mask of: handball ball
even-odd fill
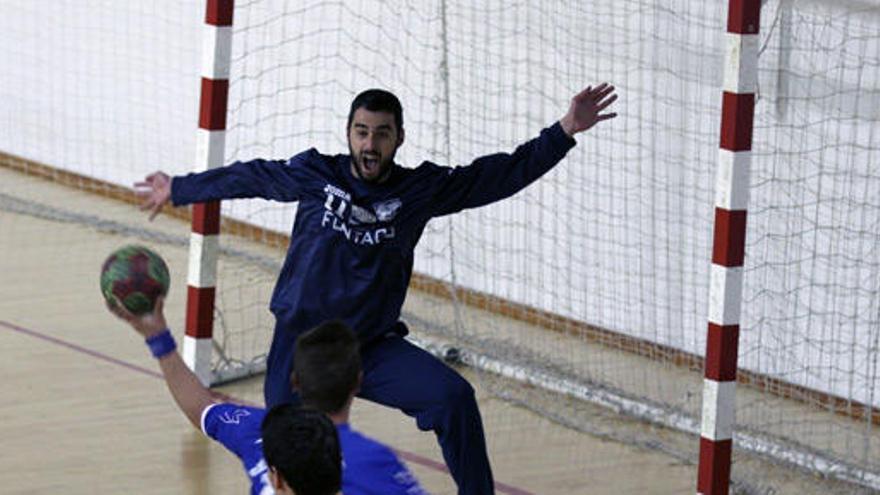
[[[104,297],[111,306],[121,305],[134,315],[141,315],[151,312],[155,305],[156,299],[167,294],[169,287],[169,272],[166,264],[160,256],[146,247],[135,245],[129,245],[116,250],[107,258],[102,267],[100,279],[101,290]]]

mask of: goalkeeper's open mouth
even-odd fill
[[[359,162],[360,173],[363,179],[367,179],[367,180],[379,178],[382,174],[383,170],[381,158],[378,154],[369,153],[371,154],[362,154]]]

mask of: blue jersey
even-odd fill
[[[337,425],[343,461],[343,477],[342,490],[345,495],[419,495],[427,493],[420,486],[413,475],[389,448],[351,429],[348,424]],[[251,495],[275,494],[268,479],[268,467],[263,457],[261,434],[261,425],[266,413],[264,409],[225,403],[209,405],[202,413],[202,429],[205,434],[219,442],[241,459],[244,468],[251,481]]]
[[[202,413],[201,424],[202,430],[206,435],[222,444],[242,461],[244,469],[251,481],[251,495],[274,495],[274,491],[268,478],[268,468],[263,456],[261,433],[261,425],[266,413],[265,409],[226,403],[209,405]]]
[[[390,448],[351,429],[348,424],[337,425],[343,456],[343,495],[368,495],[372,494],[405,495],[422,495],[427,493],[419,484],[413,475]]]
[[[236,163],[221,168],[174,178],[171,185],[171,198],[174,206],[223,199],[256,197],[285,202],[299,201],[288,252],[272,296],[270,308],[278,320],[279,327],[298,334],[331,319],[341,319],[353,329],[363,343],[393,331],[403,334],[407,331],[398,321],[412,272],[414,249],[428,221],[432,218],[483,205],[511,196],[551,169],[576,144],[557,123],[511,152],[480,157],[468,166],[452,168],[425,162],[413,169],[393,165],[387,180],[380,184],[365,183],[352,175],[350,155],[325,156],[312,148],[285,161],[256,160]]]

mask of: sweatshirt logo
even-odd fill
[[[376,245],[387,239],[395,238],[395,231],[393,226],[376,228],[370,225],[379,222],[387,222],[393,219],[402,205],[399,198],[374,204],[375,213],[367,208],[362,207],[352,203],[350,194],[334,185],[327,184],[324,189],[326,196],[324,203],[324,210],[321,220],[321,227],[331,229],[342,234],[347,240],[358,245]]]
[[[324,192],[329,196],[336,196],[346,201],[351,201],[350,194],[339,188],[331,184],[327,184],[324,189]]]
[[[352,203],[351,218],[351,223],[355,225],[360,224],[368,224],[377,222],[377,217],[373,213],[366,209]]]
[[[373,204],[373,208],[375,211],[379,221],[386,222],[392,221],[397,214],[402,204],[401,200],[397,198],[394,198],[389,200]]]

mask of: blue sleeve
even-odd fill
[[[261,426],[265,410],[257,408],[228,403],[210,405],[202,412],[202,429],[205,434],[223,445],[246,463],[262,457]]]
[[[499,153],[478,158],[471,165],[455,168],[441,167],[445,174],[433,194],[434,216],[440,216],[457,212],[463,209],[482,206],[511,196],[539,178],[559,162],[576,143],[571,137],[567,136],[558,122],[543,130],[539,136],[521,145],[512,153]]]
[[[266,495],[274,493],[269,478],[268,467],[263,457],[262,447],[261,430],[262,421],[265,416],[265,410],[258,408],[227,403],[209,405],[202,413],[201,424],[202,431],[211,438],[217,441],[234,454],[240,459],[245,472],[251,482],[250,495]]]
[[[260,198],[281,201],[295,201],[299,200],[305,177],[305,171],[312,157],[317,155],[317,151],[311,149],[286,160],[266,160],[260,159],[243,162],[236,162],[227,166],[202,172],[173,177],[171,188],[171,202],[176,206],[224,199],[247,198]]]

